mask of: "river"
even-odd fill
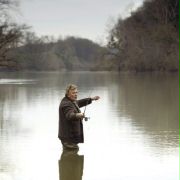
[[[149,74],[145,73],[133,74],[109,72],[25,72],[10,72],[6,73],[0,73],[0,179],[3,180],[179,180],[179,95],[178,74]],[[88,106],[86,110],[86,116],[91,117],[88,121],[83,123],[84,129],[85,143],[80,145],[80,150],[76,153],[67,153],[63,154],[61,144],[57,137],[58,125],[58,108],[60,101],[64,95],[66,86],[70,83],[78,85],[78,97],[81,98],[98,95],[102,98]]]

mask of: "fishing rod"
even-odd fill
[[[86,108],[90,100],[88,100],[86,103],[83,114],[84,114],[84,120],[87,121],[91,118],[89,117],[87,117],[85,116]],[[92,89],[89,94],[89,99],[91,95],[93,91]]]
[[[84,110],[84,114],[83,112],[84,116],[84,120],[87,121],[91,118],[90,117],[86,117],[85,114],[86,109],[87,105],[87,103]]]

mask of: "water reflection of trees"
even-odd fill
[[[143,132],[143,135],[156,146],[167,148],[173,146],[178,148],[178,115],[178,78],[176,74],[162,75],[144,75],[135,75],[121,76],[119,79],[119,84],[114,87],[114,92],[109,95],[110,99],[114,107],[118,109],[117,113],[121,113],[121,116],[129,117],[133,120],[135,125],[140,127]],[[114,94],[118,95],[114,100]]]
[[[37,102],[41,104],[47,103],[51,106],[58,107],[60,99],[64,96],[65,88],[67,84],[72,83],[77,84],[79,88],[79,94],[80,98],[97,92],[98,90],[107,92],[110,104],[110,108],[116,109],[116,113],[120,113],[118,116],[130,117],[135,125],[140,127],[143,135],[153,143],[162,147],[172,146],[177,147],[178,143],[177,136],[178,138],[178,79],[176,74],[172,75],[132,75],[102,72],[95,73],[89,72],[71,72],[59,73],[61,72],[53,73],[32,73],[11,73],[1,76],[3,78],[11,78],[32,80],[32,82],[25,82],[21,84],[0,84],[0,129],[1,139],[4,137],[8,138],[18,134],[19,133],[28,133],[26,129],[23,127],[22,122],[26,119],[22,119],[21,112],[24,108],[36,107]],[[26,117],[30,116],[28,113]]]
[[[10,128],[8,127],[12,127],[13,121],[10,121],[9,113],[10,114],[11,114],[13,109],[12,110],[13,103],[17,97],[18,96],[18,92],[16,88],[16,87],[11,86],[7,85],[4,85],[0,87],[0,115],[1,113],[0,120],[0,131],[1,133],[6,132],[4,131]],[[14,109],[15,111],[18,105],[16,102],[16,105]],[[6,111],[9,110],[9,112]],[[12,133],[12,128],[11,131]]]
[[[57,72],[44,72],[40,73],[32,72],[24,72],[20,73],[14,72],[16,73],[1,73],[1,78],[7,80],[7,83],[0,84],[0,113],[1,111],[0,120],[0,132],[7,135],[10,133],[19,133],[24,130],[21,123],[22,119],[22,110],[26,108],[30,108],[35,105],[39,100],[43,103],[48,100],[56,99],[57,107],[60,100],[64,95],[65,89],[68,83],[73,83],[78,85],[79,91],[79,97],[89,96],[88,95],[99,88],[108,88],[109,82],[113,82],[115,78],[117,73],[110,73],[102,72],[98,73],[84,72],[63,72],[65,73]],[[30,116],[27,110],[27,115],[25,116]],[[10,82],[13,80],[13,83]]]

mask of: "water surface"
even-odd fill
[[[0,180],[97,180],[179,180],[179,156],[178,152],[179,148],[178,123],[178,74],[125,74],[101,72],[96,73],[86,72],[60,73],[37,73],[30,72],[26,73],[0,73]],[[91,119],[84,123],[85,144],[80,144],[80,151],[77,153],[62,153],[62,147],[57,137],[58,123],[58,109],[59,103],[63,96],[66,85],[70,83],[78,84],[79,90],[79,98],[98,95],[102,98],[87,107],[86,114]]]

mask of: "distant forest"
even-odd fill
[[[138,72],[151,71],[166,71],[175,72],[179,70],[179,0],[146,0],[136,11],[132,12],[130,16],[125,19],[118,18],[116,22],[110,30],[108,36],[108,42],[106,46],[102,46],[90,40],[77,37],[68,37],[64,39],[54,39],[53,37],[45,36],[39,37],[25,24],[18,24],[11,21],[10,10],[17,5],[17,1],[9,0],[0,0],[0,71],[15,70],[21,71],[25,70],[46,71],[107,71],[134,71]]]

